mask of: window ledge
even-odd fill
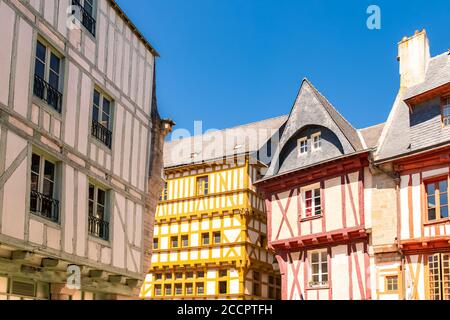
[[[95,144],[98,148],[100,148],[106,153],[110,155],[112,155],[112,150],[113,146],[112,145],[110,149],[107,145],[106,145],[100,141],[91,134],[90,135],[90,139],[89,139],[91,143]]]
[[[35,104],[37,107],[44,108],[47,113],[50,113],[50,115],[56,118],[61,121],[63,120],[62,113],[64,111],[61,111],[61,113],[56,110],[50,105],[43,100],[33,94],[33,91],[32,94],[32,104]],[[64,99],[63,98],[62,105],[64,101]],[[61,109],[63,109],[63,106],[61,106]],[[39,124],[40,125],[41,125],[40,121]]]
[[[92,235],[89,235],[88,241],[89,240],[90,240],[94,242],[96,242],[104,246],[112,248],[110,247],[112,247],[110,241],[106,240],[103,239]]]
[[[31,212],[30,210],[29,215],[30,213],[30,218],[37,221],[42,223],[47,226],[57,229],[62,230],[62,227],[60,222],[56,222],[41,216],[37,213]]]
[[[330,286],[328,285],[326,286],[311,286],[313,287],[309,286],[305,289],[311,291],[314,290],[326,290],[330,289]]]
[[[301,217],[300,222],[305,222],[314,220],[321,219],[324,217],[322,213],[321,215],[311,216],[313,217],[302,218]]]

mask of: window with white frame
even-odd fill
[[[321,189],[319,188],[314,188],[316,189],[312,189],[304,191],[305,216],[307,218],[322,215],[321,194]]]
[[[312,252],[310,256],[310,268],[311,272],[310,283],[310,287],[314,287],[327,286],[328,284],[328,253],[325,251],[320,251],[316,252]]]
[[[89,184],[89,233],[93,236],[106,240],[110,239],[109,238],[109,226],[107,210],[107,191],[93,184]]]
[[[321,133],[320,132],[313,135],[312,136],[312,149],[313,151],[320,150],[322,145]]]
[[[56,177],[57,179],[56,164],[40,155],[33,153],[31,163],[31,180],[30,203],[30,211],[35,214],[55,222],[59,222],[59,202],[57,198]]]
[[[83,26],[94,36],[95,36],[96,32],[96,22],[95,18],[96,2],[95,0],[72,0],[72,5],[78,7],[80,11],[79,13],[80,15],[79,19]]]
[[[93,104],[92,123],[92,135],[98,140],[104,144],[110,149],[112,145],[112,104],[111,99],[102,93],[98,90],[94,90]]]
[[[308,141],[306,137],[298,140],[298,151],[299,155],[303,155],[308,153]]]
[[[62,58],[57,52],[43,41],[41,40],[37,40],[35,61],[34,82],[33,92],[35,96],[44,101],[50,106],[58,112],[61,112],[62,104]]]

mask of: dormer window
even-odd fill
[[[298,140],[298,145],[299,155],[304,155],[308,153],[308,141],[306,137]]]
[[[450,97],[448,97],[443,99],[442,114],[443,122],[443,126],[446,127],[450,126]]]
[[[322,145],[321,134],[320,132],[313,135],[312,136],[312,149],[313,151],[320,150]]]

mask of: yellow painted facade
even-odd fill
[[[274,256],[267,248],[267,221],[263,199],[257,194],[253,184],[259,176],[260,164],[252,164],[248,156],[234,158],[222,163],[205,163],[165,169],[167,182],[157,209],[154,231],[154,244],[151,269],[142,287],[141,297],[147,299],[274,299],[281,296],[281,281]]]

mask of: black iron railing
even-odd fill
[[[89,216],[89,226],[88,224],[89,233],[90,235],[106,240],[110,239],[109,238],[109,222],[103,220],[92,216]]]
[[[81,21],[80,21],[83,25],[91,34],[95,36],[96,32],[96,20],[92,17],[91,13],[86,10],[81,4],[79,0],[72,0],[72,5],[74,6],[78,6],[80,10],[81,16]]]
[[[54,222],[59,222],[60,202],[57,200],[36,191],[32,190],[30,196],[30,211],[35,214],[45,218]]]
[[[107,128],[98,122],[94,120],[92,122],[92,136],[93,136],[97,139],[103,143],[109,148],[111,148],[112,144],[112,132]]]
[[[35,75],[34,84],[34,95],[43,100],[47,102],[47,104],[53,107],[56,111],[61,112],[62,98],[62,93],[57,90],[57,89],[53,87],[43,79],[37,75]]]

